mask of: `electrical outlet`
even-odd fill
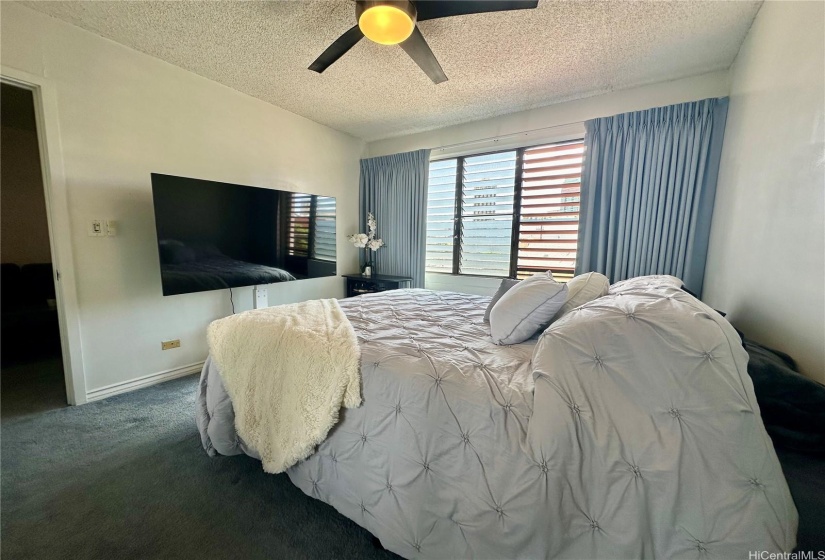
[[[162,350],[167,350],[171,349],[178,348],[181,346],[180,340],[178,339],[174,339],[176,340],[162,341]]]
[[[254,309],[260,309],[268,307],[268,292],[266,287],[260,286],[256,286],[254,289],[254,293],[255,297],[254,302]]]

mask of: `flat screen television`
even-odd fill
[[[331,276],[336,275],[336,199],[329,197],[152,173],[151,177],[163,296]]]

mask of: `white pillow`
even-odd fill
[[[490,314],[491,337],[496,344],[503,345],[520,343],[528,339],[541,329],[548,325],[567,299],[567,286],[554,281],[552,273],[538,273],[514,286],[505,293],[493,307]]]
[[[514,286],[520,282],[518,279],[502,279],[499,288],[492,298],[485,312],[483,320],[485,323],[489,323],[490,319],[490,314],[492,309],[502,296]]]
[[[568,292],[567,300],[556,315],[554,321],[559,319],[566,314],[576,308],[600,297],[607,295],[610,287],[609,279],[605,276],[596,272],[591,272],[579,275],[567,282]]]

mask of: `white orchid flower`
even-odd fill
[[[358,248],[368,248],[375,251],[385,245],[383,240],[374,238],[376,237],[377,222],[374,215],[370,212],[367,217],[368,233],[358,233],[348,236],[349,241]]]
[[[375,237],[377,225],[377,222],[374,215],[372,213],[368,213],[368,217],[367,222],[368,226],[369,236],[372,240]]]
[[[367,235],[363,233],[358,233],[349,236],[348,239],[354,245],[358,248],[362,248],[366,247],[367,243],[368,243],[369,239]]]
[[[379,239],[373,239],[368,242],[368,245],[371,250],[376,251],[384,245],[384,244],[383,240]]]

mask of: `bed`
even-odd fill
[[[286,471],[292,482],[308,495],[329,504],[379,538],[384,547],[407,558],[651,558],[746,558],[749,550],[791,551],[796,543],[797,514],[772,445],[766,433],[745,367],[748,359],[733,328],[717,313],[670,283],[639,279],[612,286],[611,293],[570,313],[537,338],[511,346],[494,346],[483,318],[489,297],[422,290],[399,290],[341,300],[340,304],[356,331],[362,354],[362,407],[341,411],[340,421],[312,456]],[[257,454],[235,434],[232,405],[213,360],[206,360],[199,385],[197,419],[204,447],[210,455]]]

